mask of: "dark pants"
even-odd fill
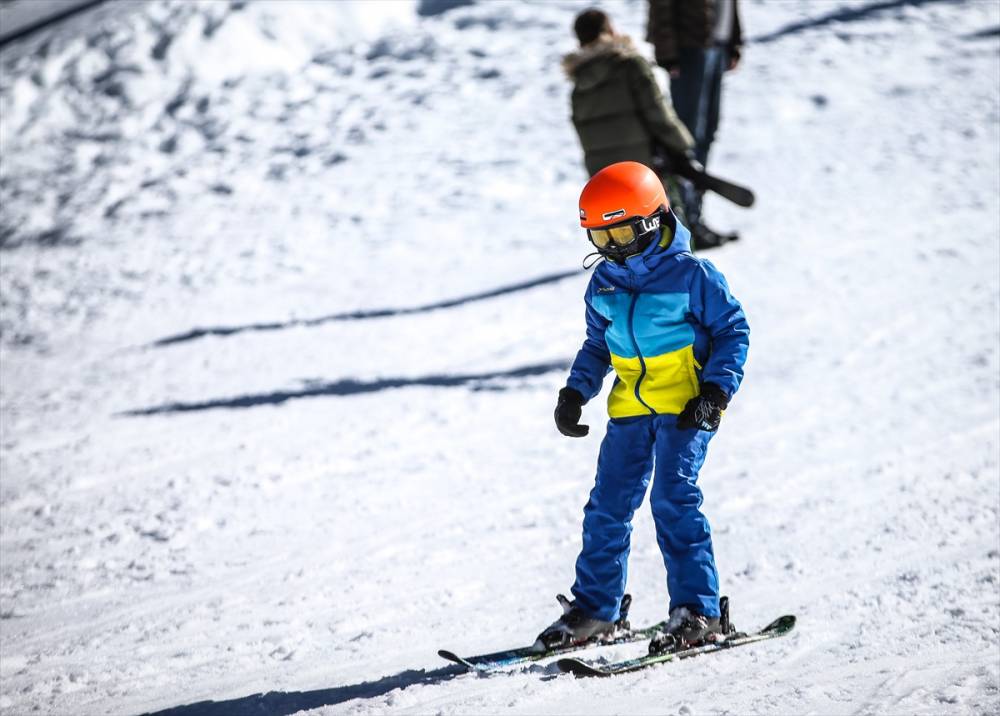
[[[695,141],[695,153],[698,160],[706,167],[709,151],[719,125],[723,76],[729,63],[729,53],[726,48],[717,46],[706,49],[683,48],[678,59],[679,77],[671,78],[670,87],[673,105],[678,116],[691,133]],[[688,184],[685,193],[685,201],[689,225],[697,224],[701,214],[701,194]]]
[[[701,510],[702,494],[696,483],[713,432],[676,429],[676,415],[651,415],[633,418],[611,419],[601,446],[595,483],[584,511],[583,546],[576,564],[576,579],[572,592],[579,606],[592,617],[608,621],[618,620],[621,600],[625,592],[633,514],[643,501],[651,480],[650,501],[659,546],[667,571],[667,583],[671,609],[685,605],[706,616],[719,617],[719,582],[709,524]]]

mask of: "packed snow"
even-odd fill
[[[422,0],[375,2],[153,2],[103,7],[0,50],[0,399],[0,710],[4,714],[377,714],[385,713],[638,714],[998,714],[1000,698],[1000,3],[926,0],[744,3],[745,62],[726,79],[723,122],[709,167],[755,188],[759,202],[747,212],[710,196],[706,214],[714,227],[739,229],[743,239],[709,254],[744,304],[753,331],[745,384],[727,412],[701,477],[723,585],[738,627],[757,628],[785,612],[798,615],[797,631],[783,639],[607,680],[574,679],[546,662],[479,677],[442,662],[439,647],[470,654],[529,643],[560,612],[553,596],[571,586],[581,519],[606,418],[601,398],[584,408],[589,438],[566,440],[551,424],[556,394],[583,336],[586,239],[576,221],[576,197],[586,178],[558,60],[575,46],[570,27],[580,2]],[[666,618],[666,583],[648,512],[637,515],[629,570],[635,624]],[[645,0],[602,3],[622,31],[644,37]],[[607,659],[643,652],[637,643],[584,654]]]

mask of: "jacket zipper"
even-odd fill
[[[641,397],[640,392],[640,388],[642,381],[646,375],[647,371],[645,362],[638,345],[637,337],[634,330],[634,313],[639,293],[633,293],[632,299],[629,312],[629,334],[631,338],[635,352],[640,362],[640,375],[635,384],[634,393],[636,398],[650,413],[655,415],[656,411],[651,408]]]

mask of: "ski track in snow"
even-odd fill
[[[2,419],[0,507],[0,709],[4,714],[263,713],[994,714],[1000,712],[1000,105],[999,4],[992,2],[746,2],[746,62],[726,80],[725,111],[710,166],[756,188],[759,205],[747,212],[708,197],[713,225],[739,228],[744,239],[710,254],[747,308],[753,337],[745,385],[727,414],[701,477],[724,585],[738,626],[757,627],[785,612],[799,615],[791,637],[608,680],[576,680],[543,663],[486,677],[462,674],[436,657],[438,647],[476,653],[527,642],[558,613],[553,595],[570,587],[582,515],[605,419],[600,398],[584,409],[591,436],[567,441],[551,427],[551,411],[565,372],[522,370],[570,361],[582,339],[585,274],[544,280],[575,268],[588,247],[573,218],[583,173],[558,58],[570,48],[575,2],[423,3],[146,3],[9,46],[0,53],[0,340]],[[647,509],[638,512],[629,567],[635,624],[664,618],[667,590]],[[645,2],[604,3],[621,29],[642,38]],[[280,404],[232,409],[253,396],[285,396]],[[639,643],[593,653],[609,659],[641,652]],[[538,284],[479,300],[464,299],[537,279]],[[238,330],[171,342],[211,326]],[[187,404],[206,410],[150,412]]]

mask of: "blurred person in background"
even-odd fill
[[[573,27],[581,48],[563,57],[563,69],[574,84],[571,96],[572,121],[584,152],[584,163],[591,176],[609,165],[623,161],[634,161],[655,169],[663,182],[672,206],[682,223],[686,223],[679,180],[668,170],[671,164],[691,162],[695,155],[695,140],[663,96],[649,62],[643,58],[629,36],[615,32],[607,14],[600,10],[591,8],[579,13]],[[696,238],[694,248],[718,245],[700,243]]]
[[[736,68],[741,58],[742,32],[737,0],[649,0],[647,40],[654,45],[656,63],[667,71],[670,77],[670,91],[674,110],[695,139],[694,156],[700,164],[707,167],[708,154],[720,121],[723,73]],[[703,192],[685,184],[684,195],[687,219],[697,245],[717,245],[736,238],[736,234],[720,234],[707,227],[702,218]]]

